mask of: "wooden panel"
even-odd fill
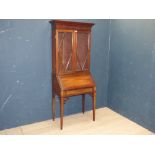
[[[81,89],[66,91],[64,91],[63,96],[67,96],[65,97],[70,96],[74,96],[84,94],[88,94],[93,92],[93,88],[83,88],[85,89]]]
[[[56,25],[61,25],[61,26],[65,25],[68,26],[72,26],[76,27],[77,26],[87,27],[91,27],[95,24],[94,23],[90,23],[80,22],[66,21],[62,20],[53,20],[49,21],[49,22]]]
[[[61,26],[63,25],[56,25],[56,29],[59,30],[75,30],[86,31],[90,32],[91,28],[89,27],[84,27],[76,26],[78,27],[73,26],[69,26],[65,25]]]
[[[56,37],[55,39],[56,33],[54,29],[52,31],[52,74],[56,74]]]
[[[86,31],[90,31],[92,26],[95,25],[93,23],[89,23],[77,22],[67,21],[57,20],[53,20],[49,22],[52,23],[55,30],[56,29],[59,30],[57,29],[72,30],[79,30],[84,31],[82,30]]]
[[[67,90],[76,89],[83,88],[94,87],[95,85],[93,80],[91,76],[92,75],[87,74],[83,75],[75,75],[77,74],[71,76],[70,74],[69,76],[67,75],[60,77],[59,76],[59,81],[61,85],[63,90]]]
[[[60,87],[60,86],[56,77],[54,75],[52,78],[52,83],[53,81],[52,86],[53,90],[52,91],[53,94],[60,95],[60,90],[61,92]]]

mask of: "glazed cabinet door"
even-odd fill
[[[84,71],[89,70],[90,66],[90,34],[89,32],[85,32],[81,31],[83,32],[78,31],[77,34],[77,42],[76,57],[76,71]]]
[[[69,31],[63,30],[65,31],[57,31],[57,40],[56,38],[57,42],[57,60],[58,58],[57,65],[57,71],[59,75],[63,74],[67,74],[71,72],[72,72],[73,68],[72,62],[73,54],[73,31]]]

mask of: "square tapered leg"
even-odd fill
[[[55,119],[55,94],[53,92],[52,97],[52,116],[54,122]]]
[[[94,92],[92,96],[92,104],[93,116],[93,121],[95,121],[95,115],[96,103],[96,92]]]
[[[63,122],[64,108],[64,98],[62,97],[60,97],[60,127],[62,131],[63,127]]]

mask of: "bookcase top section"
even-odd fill
[[[53,25],[64,25],[68,26],[66,25],[71,26],[82,26],[91,27],[96,24],[92,23],[78,22],[68,21],[58,20],[50,20],[49,22]]]

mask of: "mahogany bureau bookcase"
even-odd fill
[[[94,81],[90,72],[90,58],[91,36],[91,29],[94,24],[92,23],[88,23],[76,22],[56,20],[49,21],[52,25],[52,116],[55,121],[55,98],[57,94],[60,100],[60,128],[63,129],[64,103],[70,98],[68,97],[80,95],[82,96],[82,111],[84,114],[85,108],[85,94],[91,95],[92,99],[93,121],[95,121],[96,96],[96,85]]]

